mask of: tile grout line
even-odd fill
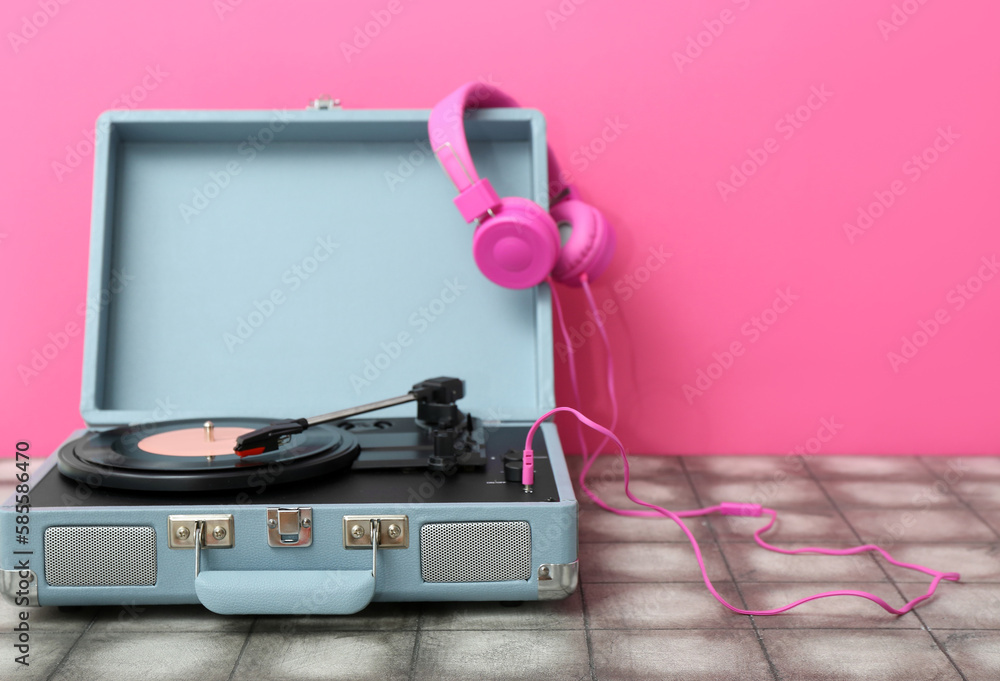
[[[705,522],[708,527],[713,542],[733,583],[744,609],[748,609],[745,597],[726,556],[723,550],[714,526],[706,518]],[[755,620],[754,616],[747,616],[750,621],[753,631],[772,676],[777,681],[781,678],[768,650]],[[693,482],[685,462],[685,457],[678,457],[682,471],[699,507],[704,507],[702,500]]]
[[[499,629],[485,626],[471,626],[454,629],[427,629],[427,633],[486,632],[547,632],[551,631],[568,632],[579,632],[582,628],[545,626],[533,628]],[[848,626],[832,626],[828,625],[802,626],[791,624],[785,627],[773,626],[764,626],[763,630],[785,630],[795,628],[829,630],[851,630],[908,631],[924,630],[924,626],[913,626],[875,627],[862,625]],[[643,631],[719,631],[730,632],[734,629],[716,626],[661,626],[644,626]],[[373,629],[316,629],[310,631],[314,633],[334,635],[345,634],[373,634]],[[985,628],[951,627],[940,629],[946,631],[1000,632],[1000,627]],[[621,626],[591,627],[591,631],[636,631],[635,627]],[[201,630],[183,631],[170,630],[157,632],[151,631],[144,633],[196,634],[205,632]],[[398,630],[388,629],[382,633],[414,633],[414,630]],[[271,634],[280,632],[261,631],[256,633]],[[780,582],[762,583],[765,584],[781,584]],[[809,582],[799,582],[804,585],[813,584]],[[224,632],[206,632],[210,633],[226,633]]]
[[[921,626],[886,626],[880,627],[859,625],[853,626],[832,625],[827,623],[804,626],[798,626],[794,624],[782,625],[769,625],[759,624],[761,635],[765,632],[776,635],[787,632],[861,632],[875,635],[901,633],[926,633],[926,629]],[[749,635],[753,630],[733,629],[727,629],[716,627],[662,627],[644,628],[644,632],[707,632],[723,634],[734,634],[744,632]],[[615,628],[597,628],[593,631],[628,631],[635,632],[635,629]],[[976,633],[987,634],[1000,633],[1000,630],[970,630]],[[969,632],[969,629],[954,629],[946,631],[953,632]],[[799,615],[785,615],[799,618]],[[741,614],[740,617],[750,617]],[[782,678],[779,671],[779,680]]]
[[[417,619],[414,634],[414,640],[413,649],[411,655],[408,678],[409,681],[414,681],[422,634],[422,624],[423,620],[424,604],[422,603],[419,607],[417,615]]]
[[[597,681],[596,668],[596,664],[594,658],[588,607],[587,602],[584,583],[582,579],[579,579],[578,586],[581,598],[581,609],[582,613],[590,674],[591,681]],[[580,557],[580,546],[583,542],[579,541],[579,511],[583,509],[583,502],[577,496],[577,490],[576,485],[579,479],[579,471],[570,472],[570,477],[573,487],[574,497],[577,497],[578,502],[577,533],[577,556],[578,562]]]
[[[808,461],[804,461],[804,467],[837,513],[855,536],[860,544],[866,544],[854,526],[849,520],[821,481],[815,475],[809,466]],[[967,681],[967,677],[941,643],[930,627],[926,623],[917,609],[913,609],[909,613],[914,615],[935,644],[960,676],[963,681]],[[880,560],[874,559],[875,563],[897,593],[905,602],[909,600]]]
[[[980,515],[977,509],[958,492],[957,484],[954,486],[948,485],[955,499],[961,504],[988,528],[997,538],[1000,538],[1000,533],[993,525]],[[915,457],[920,464],[929,472],[936,481],[943,480],[923,459],[923,457]]]
[[[83,637],[92,627],[96,622],[101,613],[105,607],[99,607],[94,615],[77,637],[67,651],[54,668],[52,672],[46,677],[46,681],[51,681],[63,666],[68,658],[75,649]]]
[[[953,488],[950,484],[949,488],[953,490],[954,497],[970,512],[983,523],[998,537],[1000,537],[1000,533],[993,527],[992,523],[986,521],[973,506],[973,505],[960,494],[956,484]],[[953,659],[932,629],[927,626],[919,612],[916,612],[917,616],[927,629],[932,638],[942,651],[949,659],[956,668],[963,679],[967,681],[964,673]],[[927,463],[922,456],[914,457],[921,466],[930,473],[933,478],[937,481],[942,479]]]
[[[584,583],[581,581],[578,586],[581,596],[581,606],[583,617],[584,627],[589,663],[591,681],[597,681],[596,666],[593,653],[593,647],[591,635],[591,628],[589,620],[589,614],[585,594]]]
[[[245,651],[248,646],[250,639],[259,620],[259,618],[255,616],[249,628],[246,636],[235,661],[232,669],[228,677],[228,681],[233,681],[237,669],[241,661]]]
[[[589,611],[586,598],[584,582],[580,579],[577,587],[580,591],[583,620],[590,674],[591,681],[597,681],[596,666],[593,651],[593,646],[589,616]],[[575,485],[579,477],[578,472],[570,475],[575,497],[577,491]],[[582,542],[579,541],[579,526],[577,530],[577,558],[579,561],[580,555],[579,547]],[[578,498],[578,515],[582,505]],[[579,525],[579,516],[577,519]]]

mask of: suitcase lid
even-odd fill
[[[81,412],[89,426],[228,416],[282,418],[309,416],[402,394],[421,379],[450,374],[466,380],[466,395],[459,407],[486,420],[531,420],[554,405],[551,311],[548,288],[513,291],[493,285],[476,269],[471,250],[473,231],[451,203],[456,193],[428,146],[428,111],[311,109],[298,111],[113,111],[98,118]],[[504,195],[526,196],[547,207],[546,125],[540,112],[523,109],[492,109],[475,112],[466,125],[477,168]],[[377,413],[389,416],[416,414],[410,403]]]

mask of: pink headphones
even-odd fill
[[[547,212],[534,202],[522,197],[499,197],[487,178],[479,178],[470,155],[464,128],[464,113],[471,108],[519,107],[514,100],[494,87],[472,81],[464,85],[441,101],[432,111],[428,125],[431,144],[444,170],[460,192],[454,202],[465,221],[478,223],[473,242],[474,258],[479,268],[488,279],[501,286],[517,289],[532,287],[549,277],[563,284],[579,285],[583,276],[593,280],[606,269],[614,253],[615,237],[612,227],[597,209],[581,200],[573,187],[563,183],[559,167],[550,148],[548,153],[549,196],[552,208]],[[561,246],[560,229],[567,228],[570,235]]]
[[[606,270],[613,254],[616,235],[600,211],[579,199],[574,187],[565,185],[550,148],[548,154],[550,214],[532,201],[519,197],[499,198],[487,178],[479,178],[469,154],[463,119],[465,112],[474,107],[518,107],[516,102],[494,87],[469,82],[441,101],[432,111],[429,122],[430,141],[440,162],[460,193],[454,202],[467,222],[479,222],[473,243],[475,261],[485,276],[501,286],[518,289],[534,286],[549,278],[560,283],[582,286],[607,350],[607,378],[613,413],[611,428],[605,428],[570,407],[556,407],[537,419],[527,433],[523,454],[522,484],[529,493],[534,483],[532,438],[542,421],[558,412],[572,413],[580,423],[604,435],[605,439],[590,455],[580,432],[580,443],[585,463],[579,477],[580,487],[599,507],[620,515],[634,517],[666,517],[678,524],[690,542],[707,588],[716,599],[733,612],[750,615],[775,615],[816,599],[837,596],[861,597],[873,601],[891,614],[902,615],[933,595],[940,581],[959,581],[959,574],[901,562],[879,547],[871,544],[843,549],[812,547],[785,549],[769,544],[760,537],[776,523],[776,511],[756,504],[724,503],[706,508],[675,512],[637,498],[629,489],[629,464],[625,448],[613,431],[618,418],[610,344],[588,282]],[[785,554],[817,553],[831,555],[851,555],[875,551],[893,565],[920,571],[932,577],[927,592],[896,608],[877,595],[857,590],[836,590],[805,597],[781,607],[756,612],[729,604],[711,583],[698,542],[682,519],[713,514],[742,516],[770,515],[771,521],[754,532],[754,540],[763,548]],[[616,444],[623,461],[625,493],[629,500],[648,510],[615,508],[602,501],[586,484],[587,473],[608,441]],[[554,307],[570,356],[570,379],[578,405],[579,399],[571,341],[553,288]],[[570,236],[561,248],[559,228],[570,226]]]

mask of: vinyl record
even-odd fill
[[[59,452],[58,466],[61,473],[90,486],[153,491],[203,491],[250,488],[262,484],[281,484],[335,473],[350,466],[361,451],[357,438],[346,430],[327,424],[314,426],[294,436],[277,450],[241,459],[231,449],[237,435],[268,425],[271,421],[263,419],[228,419],[211,420],[218,438],[210,442],[204,421],[176,421],[118,428],[90,433],[65,445]],[[207,438],[200,445],[199,437]]]

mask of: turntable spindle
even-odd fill
[[[136,445],[142,452],[164,456],[187,457],[204,457],[210,462],[220,455],[232,454],[238,436],[250,432],[250,428],[217,424],[212,421],[190,421],[188,427],[166,429],[143,438]]]
[[[206,442],[215,442],[214,429],[214,423],[209,420],[203,424],[205,438]],[[210,462],[214,461],[214,455],[209,455],[205,457],[207,461]]]

